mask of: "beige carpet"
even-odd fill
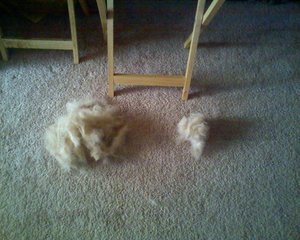
[[[300,210],[299,177],[299,125],[300,7],[295,3],[272,6],[258,3],[227,2],[206,31],[201,35],[189,102],[180,101],[181,89],[173,88],[119,87],[112,102],[118,105],[127,117],[131,128],[123,154],[123,158],[106,165],[100,164],[93,165],[85,172],[64,173],[45,150],[43,144],[44,129],[64,112],[66,101],[91,95],[100,99],[105,97],[107,92],[106,47],[102,39],[98,14],[86,17],[77,9],[78,32],[81,63],[73,66],[72,52],[32,50],[11,50],[8,63],[0,62],[0,239],[171,239],[299,239]],[[184,71],[188,53],[182,46],[192,27],[196,1],[169,1],[131,1],[126,6],[123,1],[116,4],[116,72],[180,74]],[[211,129],[209,139],[202,158],[198,162],[191,158],[188,144],[176,145],[176,124],[186,113],[201,112],[207,116]],[[6,35],[59,36],[68,34],[67,16],[49,16],[39,24],[33,26],[24,20],[0,15],[1,22]]]

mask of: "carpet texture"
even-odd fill
[[[116,96],[110,101],[119,106],[129,122],[130,130],[125,147],[121,152],[122,157],[107,164],[95,163],[86,171],[64,173],[44,149],[43,138],[45,130],[65,109],[66,102],[89,95],[101,99],[107,96],[107,70],[106,47],[102,37],[98,14],[86,17],[77,9],[77,25],[81,62],[74,66],[71,51],[25,50],[10,50],[9,62],[0,61],[0,132],[1,136],[0,149],[0,239],[232,239],[299,239],[300,211],[299,121],[300,25],[300,6],[295,3],[272,6],[256,3],[226,2],[212,23],[201,35],[193,77],[190,98],[186,103],[181,100],[181,88],[117,87]],[[116,3],[116,34],[115,63],[117,72],[143,73],[183,74],[186,64],[188,51],[182,47],[192,28],[196,1],[169,1],[130,1],[127,6],[123,0]],[[191,112],[201,112],[206,116],[210,127],[210,135],[202,157],[198,162],[191,157],[188,144],[176,145],[176,126],[180,119]],[[3,30],[7,35],[44,36],[56,37],[69,35],[67,16],[49,16],[39,24],[33,25],[21,19],[1,15]]]

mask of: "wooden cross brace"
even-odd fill
[[[189,92],[193,69],[194,63],[195,62],[199,36],[201,32],[201,27],[208,25],[208,24],[224,2],[226,0],[214,0],[203,17],[205,5],[205,0],[198,0],[193,29],[192,33],[186,42],[186,46],[190,46],[187,64],[186,68],[185,75],[148,75],[126,74],[118,74],[114,72],[114,26],[114,7],[113,0],[108,0],[107,7],[107,36],[108,58],[108,95],[113,98],[114,94],[114,84],[132,85],[149,86],[183,87],[182,96],[182,100],[187,100]]]

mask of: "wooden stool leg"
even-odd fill
[[[106,10],[106,5],[105,0],[97,0],[97,4],[100,17],[101,25],[102,25],[103,37],[106,42],[107,40],[107,27]]]
[[[196,13],[194,25],[192,34],[191,45],[189,52],[188,60],[187,65],[185,76],[185,81],[183,90],[182,97],[183,100],[187,100],[190,87],[191,80],[193,69],[194,64],[196,56],[198,42],[201,29],[203,14],[204,9],[205,5],[205,0],[198,0],[197,8]]]
[[[90,14],[89,8],[87,3],[86,0],[79,0],[79,4],[80,4],[82,10],[86,16],[89,16]]]
[[[108,90],[108,95],[111,97],[115,96],[114,95],[114,48],[113,50],[114,44],[114,34],[113,27],[114,11],[113,0],[108,0],[107,13],[107,37],[108,57],[108,85],[109,83]]]
[[[76,23],[74,7],[74,0],[68,0],[68,6],[69,18],[71,31],[71,35],[73,46],[73,51],[74,63],[77,64],[79,63],[78,46],[77,40]]]
[[[226,0],[213,0],[213,1],[205,13],[203,17],[202,25],[202,29],[200,33],[202,32],[205,27],[209,25],[209,24],[221,7],[225,1]],[[189,48],[191,43],[192,35],[191,33],[190,35],[187,39],[184,44],[184,48]]]
[[[1,55],[4,61],[8,61],[8,56],[7,51],[2,40],[2,30],[0,27],[0,49]]]

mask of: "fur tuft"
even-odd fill
[[[179,141],[189,141],[191,144],[191,152],[192,156],[196,159],[200,159],[201,156],[204,148],[209,128],[202,114],[198,113],[194,113],[187,117],[183,117],[179,123],[178,124],[177,129],[179,136]]]
[[[93,99],[86,99],[88,100],[75,101],[67,103],[67,114],[57,119],[55,123],[46,130],[45,139],[46,148],[56,159],[63,168],[67,170],[71,168],[76,168],[87,163],[87,159],[92,158],[96,161],[105,159],[114,154],[118,147],[122,144],[127,131],[127,126],[115,107],[98,101]]]

